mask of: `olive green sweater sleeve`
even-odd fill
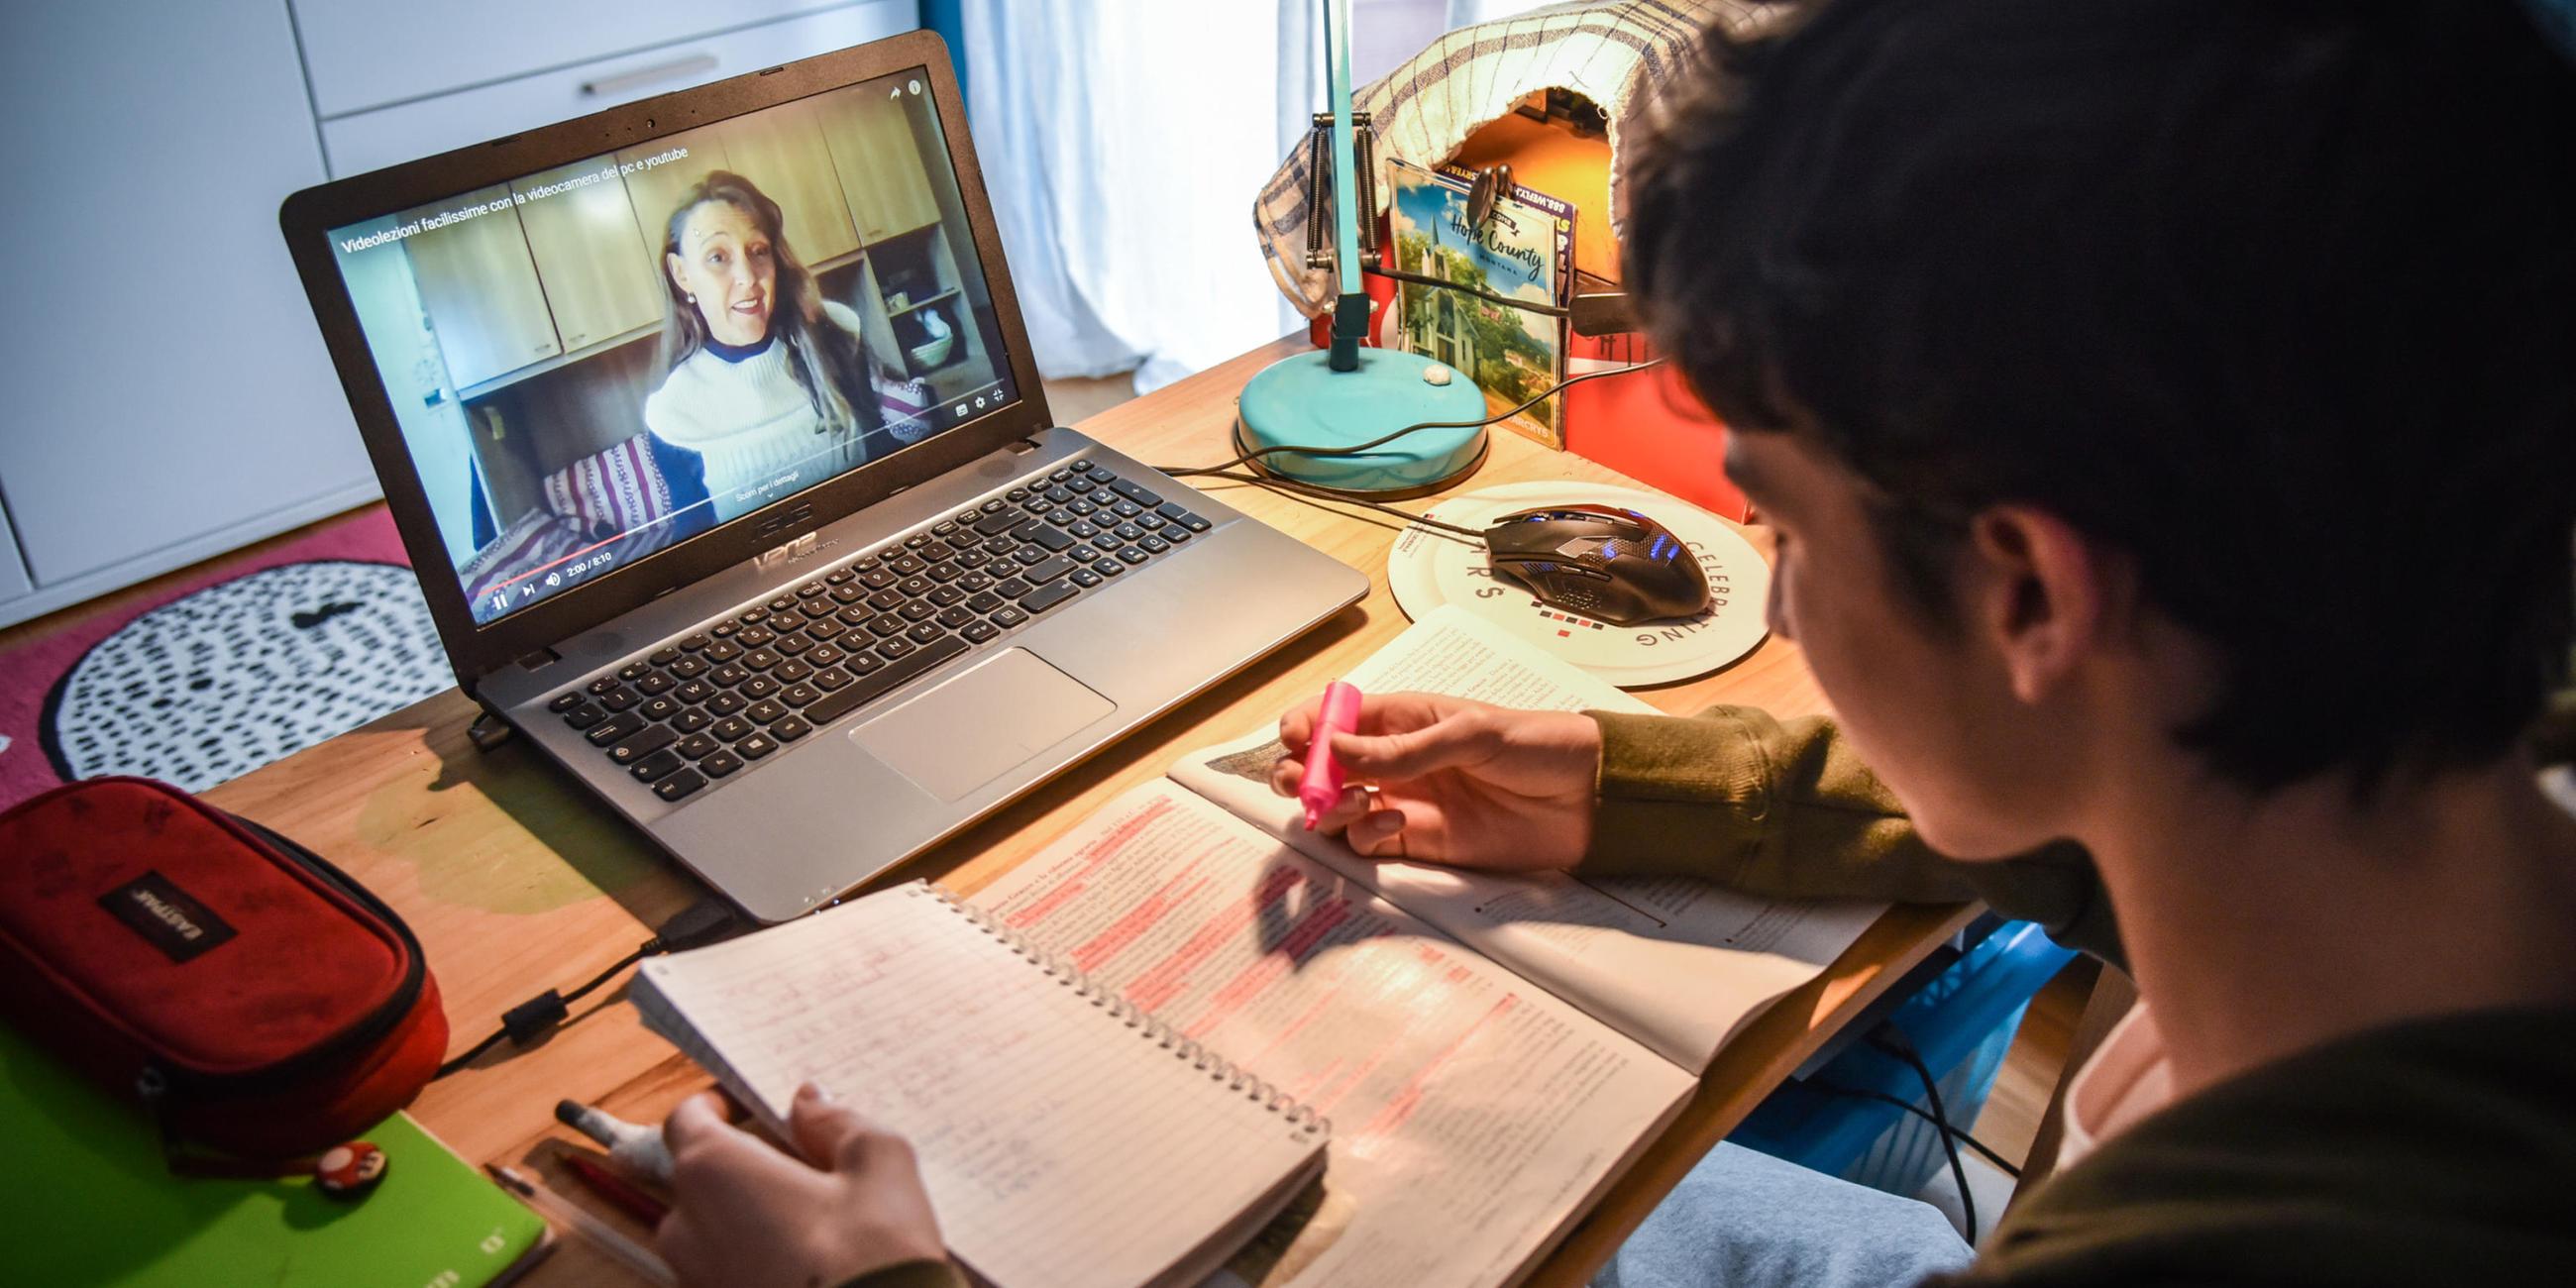
[[[2088,855],[2072,844],[2050,845],[2023,858],[1971,863],[1944,858],[1922,843],[1895,797],[1844,742],[1830,718],[1811,717],[1782,722],[1758,708],[1721,706],[1691,718],[1588,711],[1601,730],[1602,749],[1591,843],[1578,871],[1596,875],[1691,874],[1765,897],[1861,897],[1912,903],[1982,899],[2003,916],[2036,921],[2061,943],[2125,966],[2107,899]]]
[[[861,1275],[842,1284],[839,1288],[969,1288],[968,1280],[950,1261],[914,1260],[885,1267]]]

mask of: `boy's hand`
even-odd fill
[[[1332,749],[1350,784],[1317,824],[1317,831],[1344,833],[1352,848],[1366,857],[1408,859],[1503,871],[1563,869],[1580,859],[1589,840],[1600,753],[1598,725],[1580,714],[1515,710],[1420,692],[1365,696],[1355,734],[1336,734]],[[1271,786],[1283,796],[1296,794],[1320,699],[1283,715],[1280,732],[1288,751],[1272,770]]]
[[[662,1128],[673,1157],[673,1208],[656,1229],[656,1248],[684,1284],[831,1288],[863,1273],[908,1261],[945,1258],[945,1250],[908,1141],[873,1125],[808,1083],[793,1102],[789,1124],[801,1161],[724,1121],[713,1094],[696,1095],[677,1107]]]

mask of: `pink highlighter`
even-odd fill
[[[1333,731],[1356,732],[1362,701],[1361,691],[1338,679],[1327,686],[1305,760],[1298,796],[1304,808],[1305,829],[1312,831],[1321,817],[1338,799],[1345,784],[1344,772],[1330,751],[1330,736]]]

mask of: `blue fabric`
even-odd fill
[[[670,494],[673,512],[672,539],[684,538],[712,525],[713,508],[705,504],[710,498],[704,479],[704,458],[700,453],[670,444],[648,432],[646,436],[655,463],[662,474]]]
[[[972,101],[971,74],[973,69],[965,54],[966,44],[961,0],[920,0],[919,7],[921,25],[940,36],[951,52],[953,70],[962,95],[969,105]]]
[[[1721,1144],[1699,1164],[1647,1219],[1594,1280],[1594,1288],[1894,1288],[1966,1266],[1974,1254],[1943,1215],[1927,1204],[1854,1184],[1731,1144]]]
[[[705,350],[721,360],[731,364],[737,364],[767,351],[773,341],[773,334],[764,334],[759,341],[749,345],[737,346],[719,341],[710,336],[703,340],[702,346]]]

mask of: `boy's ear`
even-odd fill
[[[2049,695],[2080,663],[2118,631],[2129,601],[2128,570],[2109,558],[2107,552],[2052,513],[2029,506],[2005,505],[1984,510],[1969,523],[1969,557],[1973,567],[1970,627],[1986,635],[2004,664],[2016,699],[2034,704]]]

